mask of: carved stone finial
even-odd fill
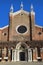
[[[13,9],[13,5],[11,5],[10,12],[13,12],[14,8]]]
[[[23,2],[21,2],[21,10],[23,10]]]
[[[31,3],[31,11],[33,11],[33,5]]]

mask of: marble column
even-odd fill
[[[9,47],[8,52],[8,61],[11,61],[11,49]]]
[[[30,49],[28,49],[28,62],[31,62],[32,60],[32,50]]]
[[[15,58],[14,56],[14,61],[17,61],[17,55],[16,51],[17,51],[16,48],[14,52],[15,56],[14,54]]]
[[[14,61],[14,50],[12,50],[12,61]]]

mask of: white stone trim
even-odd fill
[[[33,11],[31,11],[31,14],[35,15],[35,12]]]
[[[8,59],[8,57],[4,57],[4,59]]]
[[[0,61],[2,58],[3,57],[0,57]]]
[[[37,59],[41,59],[41,57],[37,57]]]
[[[35,62],[37,62],[37,60],[32,60]]]
[[[28,50],[28,62],[32,62],[32,51],[30,47]]]
[[[23,35],[27,33],[29,31],[26,25],[24,25],[22,26],[26,26],[27,30],[25,33],[19,33],[17,30],[19,26],[21,26],[23,24],[19,25],[16,27],[16,32],[19,34]]]
[[[2,30],[8,27],[10,25],[7,25],[1,28],[0,29],[1,30]]]
[[[20,10],[11,14],[14,16],[22,12],[28,15],[29,15],[29,12],[22,10]]]
[[[18,49],[18,51],[22,44],[23,45],[28,49],[28,45],[24,42],[20,42],[16,45],[16,49]]]
[[[36,27],[43,28],[42,26],[36,25],[34,26]]]

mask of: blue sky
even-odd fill
[[[12,3],[14,7],[14,12],[20,10],[20,5],[22,1],[23,3],[24,7],[24,11],[25,10],[29,12],[30,12],[30,7],[32,3],[34,8],[35,14],[35,24],[42,26],[43,26],[43,0],[0,0],[0,28],[5,26],[9,24],[9,19],[10,7]]]

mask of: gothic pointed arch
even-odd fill
[[[25,49],[28,49],[28,45],[24,42],[20,42],[16,45],[16,49],[21,49],[21,47]]]

